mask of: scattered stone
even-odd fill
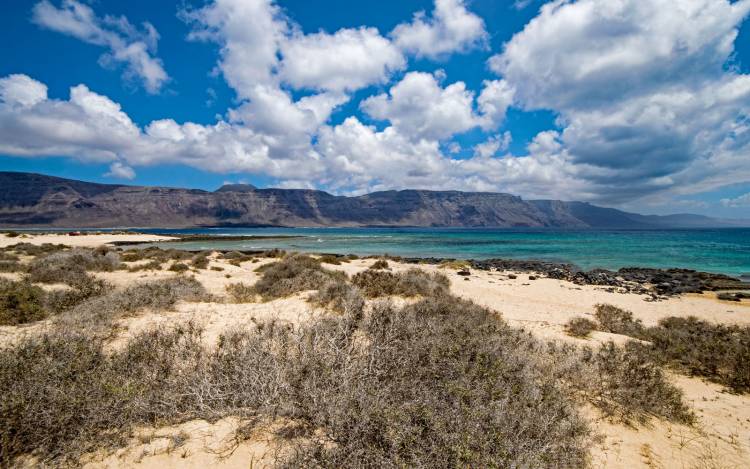
[[[593,285],[616,288],[615,292],[631,293],[643,295],[653,295],[651,301],[655,301],[672,296],[688,293],[701,293],[707,291],[750,290],[750,284],[747,277],[735,278],[726,275],[702,272],[688,269],[658,269],[633,267],[623,268],[615,272],[603,269],[594,269],[590,271],[584,271],[572,264],[525,260],[497,259],[467,261],[473,269],[485,271],[511,271],[529,273],[536,277],[538,273],[549,278],[568,281],[578,285]],[[418,263],[439,264],[446,260],[438,258],[405,258],[401,261],[408,263]],[[512,280],[518,277],[511,273],[507,278]]]
[[[471,274],[469,270],[459,270],[457,273],[457,275],[462,276],[470,276]]]
[[[537,277],[533,275],[530,275],[528,278],[528,280],[533,281],[537,279]]]

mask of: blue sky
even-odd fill
[[[750,0],[561,1],[413,0],[395,2],[228,0],[181,2],[43,0],[9,2],[0,21],[0,40],[7,45],[0,59],[0,170],[30,171],[101,182],[192,187],[213,190],[225,182],[249,182],[260,186],[313,187],[344,194],[403,188],[448,189],[511,192],[527,198],[576,199],[648,213],[692,212],[731,217],[750,217],[750,79],[750,33],[746,25]]]

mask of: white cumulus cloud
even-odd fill
[[[455,52],[464,52],[472,48],[484,46],[488,38],[483,19],[466,9],[465,0],[435,0],[435,8],[430,17],[423,11],[416,14],[410,23],[403,23],[398,25],[391,34],[396,44],[405,51],[420,57],[437,58]]]
[[[161,60],[155,56],[159,34],[151,23],[144,23],[141,32],[124,17],[107,16],[99,18],[89,6],[74,0],[63,0],[59,8],[47,0],[42,0],[33,7],[32,14],[33,21],[44,28],[74,37],[88,43],[107,48],[108,52],[101,57],[100,62],[103,66],[115,65],[121,63],[125,65],[125,77],[138,77],[143,83],[144,88],[150,93],[158,93],[169,79]]]

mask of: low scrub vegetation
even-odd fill
[[[0,325],[11,326],[37,321],[47,317],[47,312],[44,307],[45,297],[45,292],[39,287],[24,281],[20,282],[7,280],[0,278]]]
[[[17,243],[19,244],[12,245],[5,248],[6,251],[11,251],[20,254],[34,257],[52,253],[55,252],[67,250],[69,248],[62,244],[54,244],[46,243],[39,245],[28,243]]]
[[[145,263],[135,265],[128,267],[128,271],[133,272],[145,271],[156,270],[162,270],[162,263],[157,260],[152,260]]]
[[[18,272],[22,272],[25,270],[25,266],[17,261],[13,260],[0,260],[0,272],[11,273]]]
[[[634,320],[632,312],[607,304],[599,304],[595,306],[595,316],[599,324],[599,330],[616,334],[626,335],[638,338],[644,338],[644,333],[645,329],[640,320]]]
[[[450,295],[448,278],[414,269],[398,273],[367,269],[348,282],[345,274],[324,269],[320,261],[305,255],[291,255],[264,266],[256,285],[232,284],[226,291],[236,301],[279,298],[304,290],[318,290],[309,300],[336,312],[298,325],[262,322],[222,335],[215,346],[204,346],[201,330],[192,324],[142,333],[115,350],[106,348],[116,320],[144,308],[169,309],[179,300],[198,301],[210,299],[199,282],[187,275],[136,284],[116,290],[106,284],[72,287],[95,292],[56,316],[48,333],[26,336],[16,346],[0,349],[0,466],[13,466],[20,456],[33,456],[47,466],[75,465],[86,451],[123,446],[136,427],[168,425],[199,418],[213,420],[232,415],[249,420],[283,418],[300,438],[288,439],[276,462],[281,467],[587,467],[592,435],[578,408],[585,401],[614,419],[640,424],[653,417],[689,424],[694,418],[676,388],[669,384],[650,349],[634,341],[623,348],[609,343],[598,349],[544,343],[525,331],[510,327],[495,312]],[[29,316],[46,311],[44,290],[25,282],[12,282],[13,302],[24,304]],[[385,295],[422,296],[420,300],[399,308],[388,300],[364,301]],[[601,316],[619,329],[627,316],[609,311]]]
[[[347,261],[349,260],[342,256],[330,255],[323,255],[319,257],[319,261],[324,264],[339,265],[343,262],[349,262]]]
[[[333,271],[323,268],[318,260],[306,255],[290,255],[280,261],[264,265],[255,270],[263,274],[253,287],[256,293],[266,300],[285,297],[301,291],[312,290],[318,290],[332,280],[345,280],[346,276],[343,272]]]
[[[385,271],[368,269],[355,275],[352,279],[352,284],[360,289],[366,297],[372,298],[395,295],[408,297],[419,296],[429,296],[447,293],[450,283],[446,276],[439,273],[428,273],[416,268],[412,268],[404,272],[394,273]]]
[[[225,289],[226,289],[227,293],[233,302],[238,303],[250,303],[255,301],[257,297],[257,294],[253,286],[248,285],[240,282],[227,285]]]
[[[112,271],[120,268],[120,261],[119,256],[116,252],[105,250],[74,249],[68,251],[58,252],[36,259],[30,264],[28,273],[30,281],[42,283],[65,283],[70,284],[81,281],[88,271]]]
[[[386,270],[390,269],[388,262],[384,259],[377,259],[369,268],[369,269],[374,270]]]
[[[695,417],[683,400],[682,392],[668,381],[662,369],[644,349],[634,342],[629,343],[624,347],[619,347],[609,341],[593,352],[586,350],[583,355],[583,363],[590,363],[593,367],[594,373],[579,386],[589,398],[590,402],[608,415],[626,423],[636,422],[642,424],[652,417],[657,417],[673,422],[689,424],[693,423]]]
[[[596,305],[596,316],[599,322],[598,329],[609,332],[626,335],[644,341],[637,345],[654,360],[686,374],[704,377],[724,385],[736,392],[750,392],[750,341],[750,327],[746,326],[715,324],[692,317],[671,317],[662,319],[657,326],[645,328],[640,321],[633,318],[632,313],[610,305]]]
[[[683,318],[671,317],[660,321],[657,327],[649,328],[648,337],[652,345],[654,355],[676,369],[688,374],[705,377],[722,384],[737,392],[750,392],[750,327],[730,325],[715,324],[692,317]]]
[[[178,273],[182,273],[187,272],[191,268],[186,264],[178,262],[174,262],[168,269],[169,271]]]
[[[565,329],[568,335],[580,338],[586,338],[590,335],[592,331],[596,330],[598,326],[597,323],[587,318],[581,317],[575,317],[566,323]]]
[[[136,283],[121,290],[111,290],[106,294],[93,297],[60,315],[56,319],[60,326],[77,330],[89,329],[94,332],[99,333],[106,332],[113,321],[121,317],[129,315],[143,308],[148,308],[156,310],[163,310],[171,308],[178,300],[193,301],[201,301],[209,299],[204,287],[194,278],[183,276],[177,277]]]

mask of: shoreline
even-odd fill
[[[447,257],[409,257],[386,255],[358,255],[354,253],[342,254],[311,251],[300,251],[315,255],[326,255],[342,258],[356,256],[365,259],[383,258],[413,265],[461,265],[465,268],[480,271],[512,271],[538,275],[543,278],[567,281],[577,285],[588,285],[608,287],[614,292],[648,295],[653,302],[667,297],[693,293],[750,291],[750,282],[738,277],[678,267],[666,269],[633,266],[625,267],[617,270],[599,269],[583,270],[573,263],[501,258],[477,259],[462,259]],[[141,232],[100,232],[95,233],[81,232],[46,232],[20,235],[15,237],[1,236],[0,247],[19,242],[47,242],[80,246],[94,246],[104,244],[123,249],[130,247],[141,249],[146,245],[168,249],[181,242],[220,241],[242,241],[284,239],[296,239],[304,236],[284,235],[239,235],[235,236],[178,234],[153,234]],[[235,251],[250,255],[256,255],[275,248],[264,249],[188,248],[183,250],[190,252],[212,251],[223,253]]]

